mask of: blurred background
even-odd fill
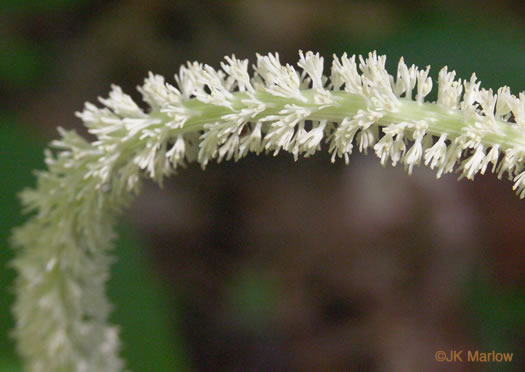
[[[525,371],[525,203],[513,194],[510,182],[497,180],[492,174],[457,183],[455,174],[437,180],[428,168],[418,168],[410,178],[401,168],[381,167],[375,155],[352,154],[349,167],[340,162],[332,165],[327,154],[323,152],[295,163],[290,155],[249,157],[238,163],[211,164],[205,172],[193,164],[168,181],[163,190],[150,183],[123,220],[108,296],[116,303],[112,321],[122,326],[123,353],[132,371]],[[0,12],[0,372],[22,371],[8,332],[14,326],[10,313],[14,272],[6,266],[13,254],[7,243],[10,229],[24,222],[15,193],[35,183],[31,170],[43,168],[43,147],[57,135],[56,127],[74,128],[85,134],[73,112],[81,110],[85,101],[96,102],[115,82],[140,102],[136,89],[150,70],[171,78],[183,62],[197,60],[217,67],[225,54],[254,60],[255,53],[280,52],[281,62],[296,63],[298,49],[320,51],[329,65],[332,54],[377,52],[388,56],[387,64],[393,74],[400,56],[421,67],[431,64],[433,78],[444,64],[466,79],[475,71],[485,89],[509,85],[515,93],[525,90],[525,2],[517,0],[479,1],[332,1],[254,0],[232,1],[190,0],[169,1],[2,0]],[[433,357],[436,350],[477,350],[515,353],[511,364],[437,363]]]

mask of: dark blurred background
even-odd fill
[[[350,165],[331,164],[326,152],[295,163],[290,155],[249,157],[238,163],[211,164],[205,172],[193,164],[168,181],[162,191],[149,182],[122,223],[109,295],[116,305],[112,320],[122,326],[123,353],[133,371],[525,371],[525,202],[513,195],[510,182],[497,180],[493,174],[458,182],[454,173],[436,181],[434,173],[422,166],[410,178],[401,168],[381,167],[375,155],[352,154]],[[394,75],[399,56],[421,67],[432,65],[433,78],[444,64],[466,79],[474,70],[486,89],[508,84],[515,93],[525,90],[525,2],[516,0],[482,1],[338,1],[246,0],[242,1],[168,0],[89,1],[81,0],[2,1],[0,8],[0,294],[0,372],[22,371],[7,331],[14,325],[9,310],[14,272],[6,266],[13,253],[7,244],[10,229],[24,221],[15,193],[35,183],[30,169],[43,168],[43,147],[56,136],[57,125],[84,132],[74,112],[107,93],[114,82],[140,101],[136,88],[150,70],[172,79],[182,62],[198,60],[216,67],[226,54],[254,60],[255,53],[280,52],[282,62],[296,63],[298,49],[320,51],[329,65],[332,53],[367,53],[373,49],[388,56],[387,64]],[[433,357],[436,350],[468,350],[514,352],[513,363],[437,363]]]

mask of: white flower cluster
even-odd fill
[[[132,163],[158,181],[181,165],[196,160],[204,167],[212,159],[239,159],[251,152],[259,153],[263,151],[278,154],[281,150],[289,152],[297,159],[300,155],[309,156],[319,150],[324,138],[334,160],[341,156],[347,163],[355,143],[362,152],[372,147],[384,165],[390,159],[393,165],[403,163],[409,172],[422,162],[437,170],[437,176],[453,171],[458,164],[463,176],[472,179],[476,173],[484,173],[490,162],[500,178],[505,174],[515,181],[514,188],[521,197],[525,196],[523,157],[525,153],[525,95],[512,96],[508,87],[500,88],[497,93],[481,88],[474,75],[467,81],[455,80],[455,73],[443,68],[439,73],[437,103],[424,102],[433,85],[428,68],[421,70],[400,60],[395,78],[385,70],[386,57],[370,53],[366,59],[361,57],[334,56],[329,78],[323,74],[324,60],[317,54],[300,52],[299,69],[280,63],[277,54],[265,56],[258,55],[253,77],[250,77],[248,61],[227,57],[220,71],[198,63],[187,63],[175,78],[178,88],[166,83],[161,76],[151,74],[139,89],[151,109],[147,114],[116,86],[108,99],[100,99],[106,108],[100,109],[88,104],[80,116],[98,140],[95,145],[110,157],[99,170],[104,183],[123,151],[134,157]],[[131,190],[137,176],[128,179]]]
[[[400,60],[395,78],[385,70],[386,57],[371,53],[366,57],[334,57],[329,75],[324,75],[324,59],[317,54],[300,52],[299,69],[280,63],[278,55],[258,56],[253,75],[249,71],[248,61],[227,57],[220,70],[198,63],[187,63],[175,77],[177,87],[170,85],[160,76],[151,73],[139,90],[150,109],[146,111],[114,85],[107,99],[100,99],[103,108],[88,103],[78,115],[96,140],[90,143],[73,132],[60,130],[61,138],[50,145],[56,152],[46,151],[47,171],[39,172],[37,188],[22,192],[23,204],[34,216],[13,234],[13,242],[19,248],[13,264],[17,271],[15,315],[17,319],[15,333],[21,355],[25,358],[28,371],[121,371],[124,363],[118,358],[119,342],[116,328],[108,324],[109,305],[104,293],[110,261],[107,251],[111,248],[113,220],[140,190],[141,178],[148,177],[159,182],[187,163],[196,161],[205,167],[210,160],[239,159],[249,154],[289,152],[296,158],[313,155],[325,141],[333,161],[342,157],[347,163],[355,145],[362,153],[372,148],[382,163],[403,164],[409,173],[422,163],[436,169],[438,177],[457,168],[468,180],[485,171],[490,164],[499,177],[505,175],[514,181],[514,188],[521,198],[525,197],[525,93],[513,97],[506,86],[495,93],[481,88],[474,75],[467,81],[455,80],[455,73],[443,68],[438,76],[438,95],[436,103],[424,102],[433,85],[428,68],[421,70]]]

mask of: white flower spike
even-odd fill
[[[118,330],[107,322],[111,307],[104,293],[111,260],[108,255],[114,238],[112,226],[121,209],[128,205],[140,188],[142,179],[147,177],[159,182],[187,163],[197,161],[204,167],[211,160],[240,159],[248,154],[290,152],[296,158],[312,155],[326,144],[333,161],[342,157],[347,163],[354,146],[364,153],[372,147],[383,165],[402,163],[409,172],[422,163],[437,171],[437,177],[457,169],[462,177],[472,179],[477,173],[484,173],[491,162],[493,171],[514,181],[514,189],[521,198],[525,197],[525,93],[513,96],[506,86],[495,93],[481,88],[474,75],[467,81],[455,80],[455,73],[443,68],[438,75],[437,102],[424,102],[433,85],[427,68],[421,70],[400,60],[395,78],[385,70],[386,57],[371,53],[366,57],[334,57],[330,72],[326,76],[323,58],[311,52],[300,52],[299,69],[280,63],[278,54],[257,57],[253,78],[248,72],[249,61],[227,56],[221,71],[199,63],[187,63],[175,78],[176,88],[161,77],[150,73],[139,90],[150,109],[145,111],[118,87],[113,86],[108,98],[100,99],[103,108],[87,103],[83,112],[77,114],[96,140],[90,143],[74,132],[59,129],[61,139],[52,142],[46,153],[47,170],[38,172],[36,188],[23,191],[21,197],[25,210],[34,213],[28,222],[14,231],[13,241],[18,253],[12,264],[17,271],[15,314],[17,322],[14,333],[28,372],[62,371],[122,371],[125,363],[120,359]]]

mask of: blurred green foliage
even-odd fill
[[[365,55],[371,50],[377,50],[379,54],[387,54],[387,69],[395,73],[399,59],[403,57],[408,65],[414,64],[420,67],[431,65],[430,75],[436,84],[438,72],[443,66],[448,66],[449,71],[456,70],[458,78],[469,79],[474,71],[482,83],[482,87],[496,89],[504,85],[509,85],[513,92],[521,92],[525,86],[525,71],[522,67],[525,63],[525,43],[523,43],[523,29],[512,24],[504,24],[499,19],[477,17],[473,19],[465,19],[452,14],[444,15],[436,13],[416,12],[408,12],[401,24],[386,36],[372,41],[368,40],[363,41],[349,38],[347,31],[339,26],[327,26],[319,30],[318,37],[325,55],[348,53]],[[438,93],[434,90],[428,99],[436,99]]]
[[[520,349],[525,331],[525,290],[521,288],[505,288],[491,281],[485,270],[479,269],[473,273],[472,279],[468,280],[464,289],[466,302],[465,313],[468,314],[471,331],[475,338],[479,342],[478,346],[481,351],[492,350],[514,353],[515,363],[511,363],[485,366],[483,371],[521,371],[518,361],[522,358]]]
[[[13,39],[3,42],[2,49],[3,58],[0,58],[0,79],[12,86],[23,88],[29,84],[34,84],[47,68],[49,57],[46,53],[44,53],[38,45],[19,39]]]
[[[13,300],[12,288],[15,272],[7,268],[8,262],[13,256],[13,250],[9,247],[8,242],[11,229],[24,221],[16,195],[21,189],[34,183],[34,177],[31,172],[32,169],[41,168],[43,164],[43,152],[44,144],[40,142],[23,127],[15,124],[16,120],[12,113],[0,112],[0,171],[2,175],[2,186],[0,194],[1,216],[2,228],[0,228],[0,354],[0,372],[7,372],[21,370],[14,353],[13,344],[9,338],[8,330],[13,329],[13,322],[10,311]]]
[[[178,323],[174,323],[178,318],[178,305],[166,295],[168,289],[163,287],[157,272],[153,268],[149,259],[147,247],[135,233],[126,225],[122,225],[119,230],[119,238],[115,254],[117,261],[112,270],[112,275],[109,285],[108,296],[116,306],[112,316],[113,322],[121,326],[121,335],[124,346],[122,354],[132,371],[185,371],[189,369],[189,360],[186,354],[186,346],[180,337],[181,333]]]

